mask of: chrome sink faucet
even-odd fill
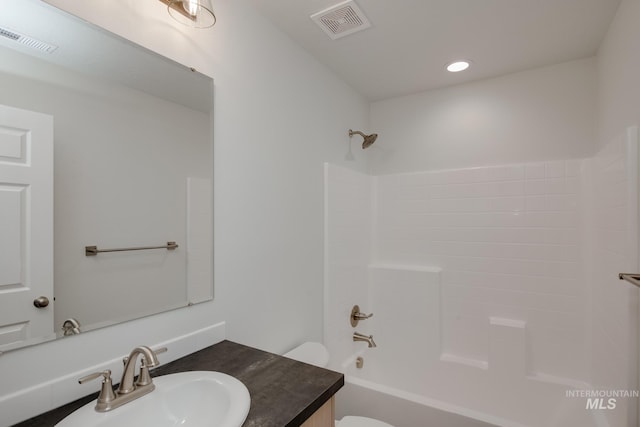
[[[166,352],[167,348],[161,348],[155,351],[146,346],[140,346],[133,349],[128,357],[123,358],[125,365],[120,385],[116,392],[113,391],[110,370],[91,374],[79,379],[80,384],[103,376],[102,388],[98,397],[95,409],[98,412],[107,412],[134,400],[149,393],[155,389],[149,371],[149,367],[154,367],[160,364],[156,354]],[[134,384],[136,362],[140,355],[141,359],[140,372],[137,380]]]

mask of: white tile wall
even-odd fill
[[[576,414],[584,416],[583,402],[567,401],[563,392],[570,387],[604,389],[637,389],[638,290],[617,279],[617,272],[638,270],[638,162],[637,131],[634,144],[624,135],[593,158],[371,177],[329,165],[326,170],[326,305],[325,338],[336,368],[355,353],[364,351],[372,380],[470,407],[534,425],[549,425],[550,421],[539,407],[560,408],[576,402]],[[373,358],[361,345],[351,342],[352,329],[348,324],[349,309],[356,302],[367,312],[372,308],[380,315],[358,327],[359,332],[375,334],[379,345]],[[619,400],[619,409],[603,415],[611,426],[631,426],[637,423],[634,399]],[[423,267],[441,268],[437,283],[424,278]],[[420,316],[406,323],[402,306],[408,306]],[[404,344],[409,352],[395,350]]]
[[[630,129],[628,134],[622,135],[609,143],[593,158],[593,213],[594,219],[593,278],[591,282],[592,364],[592,384],[595,389],[638,389],[637,376],[637,364],[638,290],[625,282],[619,282],[617,273],[638,270],[637,198],[638,190],[637,174],[638,166],[638,145],[637,130]],[[618,402],[619,408],[606,414],[611,425],[629,426],[637,424],[637,413],[634,407],[638,403],[633,399],[623,399]]]
[[[376,177],[377,195],[374,262],[439,266],[443,268],[442,311],[442,352],[458,357],[486,361],[488,357],[489,316],[504,317],[527,322],[527,331],[531,344],[528,368],[534,372],[572,378],[585,378],[587,366],[584,362],[585,332],[581,319],[585,300],[582,263],[581,215],[583,201],[581,195],[581,160],[550,162],[382,176]]]

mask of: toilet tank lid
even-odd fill
[[[289,358],[320,367],[326,367],[329,362],[329,352],[323,344],[315,342],[306,342],[284,354],[284,357]]]

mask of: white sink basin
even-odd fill
[[[211,426],[220,427],[240,427],[246,419],[250,405],[250,395],[245,385],[234,377],[219,372],[195,371],[162,376],[152,379],[157,388],[150,393],[109,412],[101,413],[95,411],[95,401],[83,406],[56,425],[62,427],[103,427],[144,426],[155,427],[174,426],[197,427]]]

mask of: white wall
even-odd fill
[[[216,3],[217,25],[209,30],[193,30],[174,23],[160,2],[132,2],[124,0],[89,4],[66,0],[56,0],[51,2],[86,19],[213,77],[215,82],[214,132],[215,230],[215,272],[216,296],[227,323],[230,338],[271,350],[282,351],[303,338],[321,339],[322,311],[322,234],[323,160],[341,162],[346,152],[349,127],[366,125],[367,110],[365,101],[333,74],[318,63],[242,1],[222,1]],[[358,160],[352,167],[364,168],[365,157],[357,152]]]
[[[224,0],[216,2],[217,25],[211,30],[194,30],[174,24],[161,2],[120,0],[105,2],[79,2],[72,0],[56,0],[51,2],[86,19],[213,77],[215,81],[214,177],[215,195],[215,301],[48,344],[1,355],[0,375],[3,379],[2,396],[59,375],[96,364],[106,356],[123,355],[135,345],[159,341],[225,320],[229,339],[272,351],[283,352],[304,340],[322,340],[323,292],[323,161],[342,163],[349,141],[348,128],[368,128],[368,107],[363,99],[242,1]],[[350,167],[364,169],[365,152],[353,150],[357,160]],[[53,371],[50,363],[41,363],[44,352],[51,361],[66,360]],[[10,372],[20,373],[29,370],[29,376],[13,375],[6,381]],[[10,7],[11,1],[1,0],[1,7]]]
[[[598,79],[598,116],[599,132],[598,145],[601,149],[610,141],[624,131],[626,127],[636,125],[640,122],[640,56],[638,50],[640,35],[640,27],[637,23],[640,19],[640,2],[636,0],[623,0],[598,51],[597,57]]]
[[[372,172],[376,174],[456,168],[588,157],[595,151],[595,132],[596,72],[594,59],[584,59],[475,82],[373,103],[371,109],[371,130],[378,133],[379,137],[372,149]]]

